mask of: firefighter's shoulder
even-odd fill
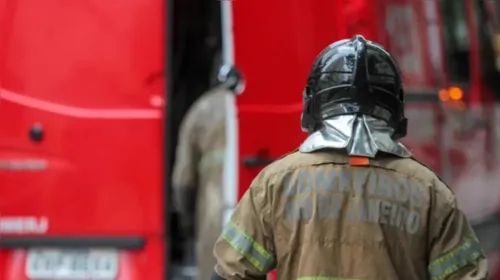
[[[323,156],[326,152],[320,151],[312,153],[303,153],[296,149],[283,155],[264,168],[263,171],[270,176],[279,174],[309,166],[325,163],[325,157]],[[329,158],[336,154],[335,150],[334,152],[330,151]]]
[[[328,150],[322,150],[311,153],[305,153],[301,152],[297,149],[296,149],[285,154],[274,161],[263,169],[256,178],[259,182],[265,181],[266,183],[260,185],[283,185],[284,181],[290,180],[293,176],[293,174],[300,171],[311,167],[328,163],[333,164],[344,164],[348,162],[348,157],[342,152],[330,149]]]
[[[220,107],[224,106],[225,102],[224,103],[225,96],[231,94],[231,92],[224,88],[220,87],[215,87],[210,89],[204,93],[197,99],[195,101],[191,106],[189,111],[193,111],[211,113],[209,112],[213,111],[215,107],[218,111]]]
[[[214,123],[220,122],[224,119],[226,111],[224,108],[225,104],[225,97],[228,93],[228,91],[224,89],[216,87],[216,88],[211,89],[204,93],[197,99],[194,102],[189,108],[181,124],[181,128],[187,131],[195,131],[202,130]],[[201,138],[201,136],[197,135],[192,138]]]
[[[390,158],[383,158],[375,163],[380,167],[391,170],[409,178],[410,179],[420,182],[422,186],[429,187],[432,194],[436,195],[442,198],[444,203],[454,204],[455,196],[451,189],[440,176],[427,165],[414,157],[406,158],[396,158],[392,157]]]

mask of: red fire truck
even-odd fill
[[[167,279],[170,265],[175,262],[182,249],[178,247],[175,218],[169,198],[169,177],[179,122],[188,107],[209,85],[212,54],[222,48],[225,63],[236,65],[244,75],[246,86],[244,94],[227,97],[227,148],[224,174],[225,208],[227,218],[252,179],[264,165],[298,145],[305,136],[300,130],[301,92],[315,54],[332,41],[358,33],[385,44],[397,57],[404,73],[409,98],[408,111],[411,128],[407,143],[421,158],[454,182],[474,182],[490,198],[494,189],[484,175],[494,174],[498,153],[492,136],[495,132],[493,108],[483,106],[488,99],[487,91],[495,92],[494,78],[483,80],[484,72],[493,69],[481,55],[483,50],[492,46],[492,37],[479,32],[484,24],[495,26],[494,10],[486,3],[470,0],[406,0],[350,1],[346,0],[284,1],[131,0],[38,1],[0,0],[0,278],[8,280],[41,279]],[[478,224],[486,237],[496,236],[498,223],[492,214]],[[499,248],[487,242],[489,253]],[[473,165],[481,171],[465,172]],[[492,16],[478,18],[476,12]]]

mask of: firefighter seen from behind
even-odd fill
[[[212,279],[265,279],[267,273],[276,268],[279,279],[343,279],[404,280],[487,279],[486,260],[475,235],[449,187],[431,170],[413,158],[409,150],[397,141],[406,135],[407,123],[404,112],[404,93],[398,66],[392,57],[384,48],[357,35],[353,38],[335,42],[322,51],[315,61],[304,92],[304,107],[301,127],[310,134],[298,149],[284,156],[268,166],[256,177],[215,244],[214,252],[217,262]]]

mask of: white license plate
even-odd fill
[[[53,279],[77,280],[81,279],[90,280],[113,280],[117,277],[119,261],[117,250],[77,249],[73,250],[57,249],[30,249],[27,254],[26,267],[26,277],[33,280]]]

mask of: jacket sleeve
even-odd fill
[[[434,203],[431,207],[431,216],[429,230],[430,251],[428,271],[430,280],[485,280],[488,276],[487,261],[475,234],[463,212],[458,208],[455,196],[444,183],[438,182],[435,187]]]
[[[214,255],[217,261],[215,272],[223,278],[229,280],[248,280],[265,279],[266,274],[276,266],[271,217],[270,212],[270,195],[266,194],[266,188],[258,183],[260,179],[256,179],[240,201],[230,220],[225,226],[221,235],[217,241],[214,248]]]
[[[190,205],[191,203],[193,195],[196,191],[198,182],[197,167],[201,156],[197,142],[197,131],[198,113],[196,108],[191,108],[186,115],[181,124],[179,131],[179,135],[176,150],[176,155],[172,178],[174,206],[178,210],[180,214],[184,216],[193,211],[194,205]]]

